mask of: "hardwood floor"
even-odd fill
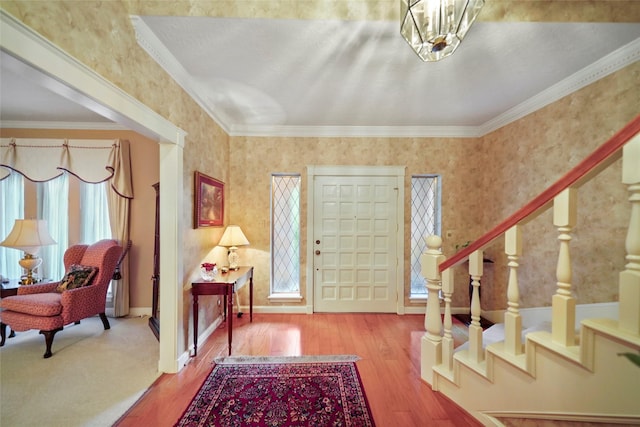
[[[481,426],[479,422],[443,395],[435,392],[420,378],[420,354],[421,338],[424,332],[424,315],[366,314],[254,314],[254,322],[250,323],[247,315],[240,319],[234,318],[233,355],[263,355],[284,356],[338,354],[353,354],[362,358],[357,363],[376,427],[449,426]],[[199,345],[198,356],[177,374],[166,374],[160,377],[139,401],[114,425],[120,427],[149,425],[160,426],[174,426],[212,369],[214,357],[227,355],[226,334],[226,322],[207,341]]]

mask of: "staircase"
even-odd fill
[[[422,379],[464,408],[485,425],[496,426],[521,424],[526,420],[551,420],[554,425],[580,423],[640,425],[640,369],[619,353],[640,353],[640,115],[577,166],[506,220],[449,259],[441,253],[442,239],[436,235],[427,238],[427,249],[421,259],[423,275],[427,278],[428,296],[424,334],[421,344],[421,371]],[[576,298],[572,292],[571,235],[577,219],[577,194],[580,187],[622,157],[622,184],[628,189],[631,214],[625,243],[626,263],[618,278],[618,318],[586,318],[576,323]],[[557,288],[550,300],[549,322],[523,330],[518,279],[518,262],[522,255],[522,226],[549,209],[553,210],[553,226],[558,230],[557,241],[548,244],[559,246],[556,272]],[[508,279],[504,321],[484,332],[481,326],[480,284],[483,273],[483,251],[499,240],[504,238],[504,249],[508,262]],[[452,328],[453,267],[468,262],[473,289],[470,309],[469,342],[454,351]],[[527,262],[535,264],[535,256],[528,255]]]

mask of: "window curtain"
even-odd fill
[[[130,146],[129,141],[123,140],[120,145],[120,149],[112,151],[109,163],[113,169],[112,184],[108,196],[109,215],[112,235],[121,242],[122,248],[127,248],[130,242],[130,202],[133,197],[133,189],[131,172]],[[106,314],[116,317],[124,316],[129,314],[129,257],[125,256],[120,265],[121,279],[112,281],[112,309],[109,301]]]
[[[24,218],[24,177],[16,172],[8,174],[4,179],[0,180],[0,211],[2,214],[0,217],[0,240],[9,234],[13,227],[15,220]],[[0,245],[0,274],[10,278],[19,278],[22,274],[22,269],[18,263],[22,256],[21,252],[15,249],[2,247]]]
[[[7,177],[13,169],[32,181],[41,182],[48,181],[62,175],[64,171],[71,173],[83,181],[90,183],[109,182],[110,186],[108,201],[108,205],[112,236],[125,248],[129,241],[129,208],[133,193],[130,156],[130,144],[128,140],[88,140],[0,138],[0,180]],[[116,316],[128,315],[129,309],[129,273],[127,256],[122,262],[120,270],[121,279],[112,281],[114,300],[113,307],[107,307],[107,315]]]
[[[49,261],[42,264],[39,268],[39,276],[43,278],[48,278],[53,281],[57,281],[63,278],[65,272],[63,260],[64,254],[69,245],[68,239],[69,193],[69,181],[67,172],[51,180],[37,183],[38,198],[37,217],[47,221],[49,232],[56,244],[45,246],[40,249],[40,256]]]
[[[108,193],[109,187],[107,183],[92,184],[80,182],[80,198],[81,220],[83,226],[81,230],[81,243],[86,244],[90,244],[99,240],[112,238],[112,235],[109,219]]]

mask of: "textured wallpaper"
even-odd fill
[[[227,206],[225,222],[240,223],[252,244],[241,253],[256,266],[256,305],[268,305],[269,249],[269,178],[271,172],[301,172],[303,179],[303,203],[306,199],[305,165],[406,165],[405,195],[412,173],[440,173],[443,178],[443,230],[457,230],[444,244],[445,253],[452,254],[455,244],[475,239],[553,182],[638,113],[640,65],[633,65],[481,139],[343,138],[229,138],[137,44],[129,14],[173,14],[224,16],[276,16],[286,18],[395,19],[397,1],[215,1],[1,1],[0,6],[61,48],[187,132],[184,154],[184,201],[193,200],[193,172],[197,170],[227,183]],[[616,298],[616,276],[625,259],[620,242],[627,226],[628,208],[620,182],[619,165],[583,188],[579,195],[581,215],[572,240],[572,255],[576,264],[574,290],[580,302],[610,301]],[[556,236],[548,212],[525,227],[525,252],[521,268],[522,306],[548,305],[555,288]],[[192,204],[186,202],[182,212],[189,220],[183,231],[185,282],[177,285],[185,288],[181,350],[188,348],[190,315],[189,278],[223,232],[222,228],[192,230]],[[618,7],[629,2],[589,1],[563,2],[545,2],[545,19],[640,21],[640,17],[619,11],[639,11],[632,7]],[[499,243],[487,253],[496,261],[484,281],[483,309],[505,308],[506,272],[502,247]],[[541,9],[532,2],[492,1],[481,19],[540,19]],[[454,295],[454,306],[466,306],[467,288],[464,276]],[[211,324],[214,310],[203,307],[202,325]],[[303,236],[306,232],[306,207],[302,203]],[[302,272],[306,270],[306,248],[303,244]],[[543,254],[534,260],[525,258],[527,253]],[[405,261],[405,279],[408,284],[408,261]],[[409,200],[404,201],[408,213]]]

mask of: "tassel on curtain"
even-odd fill
[[[122,247],[126,247],[129,237],[130,201],[133,197],[130,155],[130,144],[128,140],[77,140],[0,138],[0,180],[4,179],[13,169],[31,181],[42,182],[56,178],[66,171],[87,183],[110,182],[110,191],[108,196],[109,214],[113,238],[119,241]],[[121,279],[112,281],[113,304],[108,302],[107,314],[113,317],[126,316],[129,312],[129,279],[128,256],[121,264]]]

